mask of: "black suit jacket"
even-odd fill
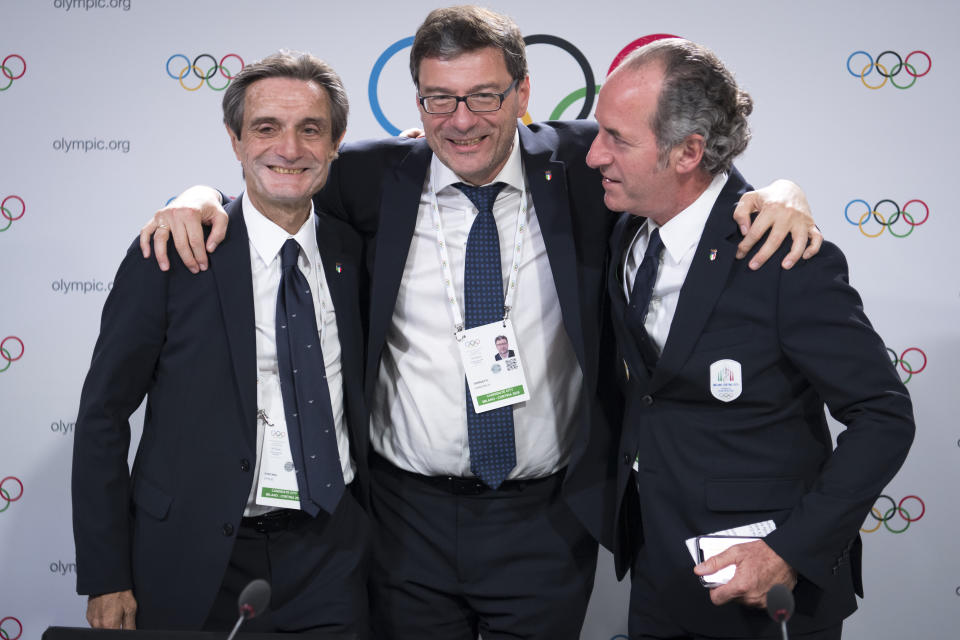
[[[596,124],[581,121],[519,126],[522,159],[554,278],[565,327],[585,379],[577,435],[563,487],[564,497],[593,536],[610,546],[614,468],[608,452],[616,442],[609,425],[618,425],[622,402],[608,366],[599,365],[602,351],[612,357],[612,334],[604,330],[606,313],[604,280],[609,234],[613,218],[603,205],[603,193],[599,174],[585,166],[585,154],[596,132]],[[343,217],[369,239],[368,264],[372,275],[366,387],[369,399],[373,392],[415,225],[422,191],[432,154],[425,140],[393,139],[345,145],[333,166],[327,184],[314,200],[318,208]]]
[[[710,635],[776,633],[765,612],[731,604],[716,608],[692,572],[694,565],[683,542],[690,537],[770,518],[778,526],[765,540],[799,575],[793,631],[814,630],[840,621],[856,608],[854,592],[861,593],[859,529],[877,495],[902,465],[914,433],[911,403],[880,339],[865,316],[859,296],[848,283],[845,258],[836,247],[826,242],[819,255],[785,272],[775,266],[789,248],[787,243],[765,269],[749,271],[748,260],[735,261],[736,244],[742,239],[730,215],[741,194],[750,188],[734,169],[711,212],[681,292],[669,335],[655,368],[649,373],[640,357],[636,329],[627,323],[619,266],[635,222],[626,214],[618,221],[611,239],[612,263],[608,282],[621,360],[617,367],[628,400],[619,454],[616,562],[619,576],[632,565],[657,589],[668,612],[693,630]],[[728,403],[711,396],[710,365],[725,358],[742,364],[742,395]],[[833,450],[823,407],[847,427]],[[638,483],[631,468],[635,456],[639,457]]]
[[[254,476],[256,450],[257,374],[254,311],[249,242],[239,199],[228,205],[229,230],[206,272],[191,275],[173,251],[170,272],[161,272],[153,260],[144,260],[135,240],[120,267],[103,310],[101,330],[83,389],[75,433],[73,475],[73,510],[77,560],[77,589],[79,594],[100,594],[132,588],[138,601],[138,627],[198,629],[205,620],[221,583]],[[358,297],[362,276],[362,240],[342,222],[322,215],[316,217],[318,245],[336,313],[341,350],[345,408],[352,455],[359,469],[353,486],[363,500],[368,439],[367,418],[362,389],[362,333]],[[128,418],[147,394],[144,429],[131,474],[127,466],[130,431]]]

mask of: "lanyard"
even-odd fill
[[[431,201],[434,226],[439,250],[443,281],[451,307],[457,339],[461,340],[463,336],[464,322],[454,286],[454,281],[441,220],[438,201],[432,178],[431,176],[429,191]],[[526,230],[528,213],[526,189],[522,189],[520,206],[517,217],[513,263],[510,272],[504,303],[504,322],[508,319],[515,297],[517,280],[522,253],[524,234]]]

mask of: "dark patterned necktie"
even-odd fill
[[[454,185],[465,194],[477,208],[479,212],[468,234],[464,271],[464,322],[467,329],[495,322],[503,318],[504,304],[499,236],[492,208],[498,194],[505,185],[500,183],[482,187],[474,187],[461,183]],[[516,457],[512,406],[507,406],[477,414],[467,386],[466,401],[471,470],[487,487],[497,489],[516,464]]]
[[[629,324],[633,326],[634,333],[640,337],[638,346],[648,368],[652,370],[656,364],[659,357],[655,346],[645,327],[645,322],[658,272],[660,263],[660,258],[664,245],[660,237],[659,227],[651,233],[645,253],[636,273],[626,315]]]
[[[641,262],[636,273],[629,303],[630,312],[644,325],[659,267],[660,257],[664,245],[660,237],[659,227],[650,234],[649,242]]]
[[[300,247],[295,239],[289,238],[281,249],[281,278],[277,299],[276,324],[276,342],[280,382],[290,446],[298,484],[301,509],[314,516],[322,510],[332,514],[345,490],[335,431],[334,420],[314,307],[309,284],[297,265]]]

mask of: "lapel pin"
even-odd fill
[[[550,181],[552,180],[552,172],[548,170],[544,172],[544,176],[545,180],[549,182]]]
[[[711,261],[715,261],[717,257],[717,249],[712,249],[710,250],[709,259]]]
[[[335,269],[338,274],[342,273],[343,267],[341,262],[336,262],[335,265]]]

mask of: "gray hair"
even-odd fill
[[[419,88],[419,66],[424,58],[451,59],[463,53],[471,52],[488,47],[494,47],[502,52],[507,69],[513,80],[522,81],[528,74],[524,40],[518,26],[508,17],[481,7],[466,5],[438,9],[431,11],[416,32],[410,56],[410,72],[415,85]]]
[[[728,171],[734,159],[744,151],[751,137],[747,118],[753,110],[753,99],[736,85],[736,81],[717,56],[707,48],[684,39],[670,38],[655,41],[640,48],[628,55],[614,73],[624,70],[636,70],[648,64],[661,64],[665,74],[655,113],[650,124],[657,140],[659,164],[666,167],[670,150],[695,133],[704,138],[704,152],[700,165],[701,169],[711,175]]]
[[[330,65],[310,54],[281,50],[245,67],[234,77],[225,92],[222,103],[224,122],[240,140],[244,111],[245,93],[248,86],[259,80],[274,77],[289,78],[314,82],[326,91],[330,103],[332,140],[336,142],[342,136],[346,129],[349,106],[347,95],[340,78]]]

